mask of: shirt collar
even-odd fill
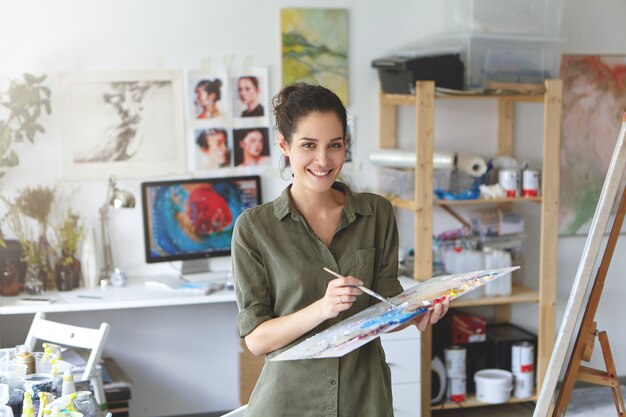
[[[346,202],[343,211],[343,215],[347,216],[348,221],[353,221],[357,214],[362,215],[373,215],[373,209],[371,204],[358,193],[354,195],[348,186],[340,182],[335,182],[332,187],[343,192],[346,194]],[[293,219],[300,217],[300,213],[295,207],[291,199],[290,192],[291,184],[285,188],[279,197],[274,200],[273,205],[275,216],[280,220],[284,219],[289,213]]]

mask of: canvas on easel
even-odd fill
[[[576,378],[579,374],[579,361],[591,355],[584,352],[585,348],[591,345],[588,341],[580,341],[580,338],[588,337],[590,331],[596,337],[594,317],[602,287],[594,285],[588,305],[584,306],[585,296],[591,280],[591,276],[608,222],[610,213],[617,195],[626,164],[626,114],[624,114],[621,128],[611,161],[589,232],[578,269],[546,375],[539,394],[533,417],[559,416],[564,414],[562,398],[559,402],[560,408],[553,407],[553,398],[558,380],[568,356],[568,352],[572,349],[567,371],[573,370]],[[605,332],[600,341],[608,368],[614,368]],[[578,319],[583,308],[586,312],[581,325],[581,332],[574,349],[570,347]],[[598,274],[602,281],[612,254],[612,247],[607,244],[607,250]],[[617,216],[616,220],[621,224],[615,224],[611,236],[616,241],[622,221]],[[623,399],[621,403],[622,414],[619,414],[620,404],[614,393],[618,415],[623,415]],[[566,383],[574,385],[566,372]],[[567,390],[571,391],[571,387],[564,385],[562,389]],[[579,379],[585,378],[585,367]],[[621,203],[620,210],[625,210]],[[607,376],[612,370],[607,369]]]

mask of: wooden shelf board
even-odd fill
[[[453,94],[444,94],[436,93],[436,99],[452,99],[456,100],[461,99],[502,99],[517,102],[544,102],[544,94],[529,95],[525,94],[510,94],[506,95],[494,94],[461,94],[457,95]],[[399,94],[382,94],[381,104],[401,106],[414,106],[416,102],[416,99],[414,95]]]
[[[435,200],[433,204],[440,205],[461,205],[484,204],[496,204],[505,203],[528,202],[533,202],[538,203],[542,202],[542,197],[516,197],[514,198],[508,198],[486,199],[459,200]]]
[[[514,284],[512,287],[512,293],[510,296],[490,297],[483,297],[476,299],[466,299],[462,297],[452,301],[452,307],[464,307],[479,306],[498,305],[518,303],[535,302],[539,301],[539,292],[528,287]]]
[[[433,405],[431,409],[434,412],[441,410],[460,409],[471,407],[476,407],[491,406],[495,404],[484,403],[477,401],[475,395],[470,395],[466,401],[461,403],[447,402],[441,405]],[[505,404],[521,403],[526,402],[532,402],[537,400],[537,395],[527,398],[517,398],[511,397],[509,401]]]
[[[542,203],[542,197],[517,197],[515,198],[483,199],[461,200],[435,200],[434,205],[445,206],[475,205],[484,204],[493,204],[512,203],[527,202]],[[417,207],[415,201],[400,198],[392,195],[386,194],[385,197],[396,207],[415,211]]]

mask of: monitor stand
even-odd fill
[[[190,281],[209,280],[224,281],[230,279],[230,260],[227,256],[222,259],[218,258],[211,259],[211,261],[218,261],[218,259],[222,260],[223,265],[214,265],[216,266],[215,270],[212,270],[210,262],[208,258],[182,261],[181,276],[185,279]]]
[[[186,260],[182,261],[181,275],[185,276],[188,275],[208,273],[210,272],[209,261],[208,259],[197,259],[193,260]]]

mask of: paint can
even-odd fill
[[[541,175],[539,170],[527,169],[523,171],[522,178],[522,196],[527,197],[534,197],[539,195],[540,181],[540,175]]]
[[[505,193],[506,197],[519,197],[520,172],[516,169],[506,169],[500,169],[498,176],[499,182]]]
[[[512,371],[514,374],[521,373],[534,373],[534,345],[530,342],[524,341],[515,343],[512,346],[512,354],[511,359]]]
[[[519,342],[512,345],[512,354],[511,359],[512,371],[515,377],[515,382],[513,395],[517,398],[527,398],[532,396],[534,391],[534,345],[527,341],[523,342]]]
[[[534,372],[530,373],[519,373],[514,375],[514,387],[513,396],[516,398],[528,398],[532,396],[534,391]]]
[[[448,384],[447,395],[450,400],[454,402],[461,402],[465,401],[466,395],[466,349],[463,347],[458,345],[454,345],[444,349],[444,357],[446,365],[446,369]]]

